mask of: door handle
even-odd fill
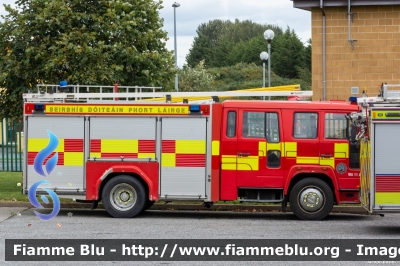
[[[247,157],[251,154],[249,153],[245,153],[239,152],[238,155],[240,157]]]
[[[334,156],[331,154],[321,154],[321,157],[325,158],[329,158]]]

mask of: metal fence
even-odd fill
[[[24,147],[23,125],[22,121],[18,121],[9,119],[0,120],[0,139],[1,143],[0,164],[0,171],[8,171],[17,172],[22,171],[23,159],[24,161],[23,155]]]

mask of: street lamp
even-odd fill
[[[268,59],[269,56],[267,52],[263,52],[260,54],[260,58],[263,62],[263,88],[265,88],[265,63]]]
[[[269,56],[267,52],[263,52],[260,54],[260,58],[263,62],[263,83],[262,88],[265,88],[265,63],[268,59]],[[263,100],[265,100],[265,96],[263,96]]]
[[[268,87],[272,86],[271,85],[271,71],[270,67],[271,59],[271,42],[274,37],[274,32],[271,30],[269,29],[264,32],[264,38],[267,40],[268,44],[268,53],[269,57],[268,64]],[[270,97],[269,98],[270,100]]]
[[[275,35],[275,33],[271,30],[266,30],[264,33],[264,38],[267,40],[268,44],[268,52],[269,56],[268,65],[268,87],[271,87],[271,42]],[[271,100],[271,96],[269,96],[268,99]]]
[[[175,66],[177,69],[177,49],[176,32],[176,8],[180,6],[180,4],[176,2],[174,2],[172,6],[174,9],[174,46],[175,62]],[[178,74],[176,74],[175,81],[175,89],[178,93]]]

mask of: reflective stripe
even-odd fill
[[[138,153],[138,158],[155,158],[155,153]]]
[[[181,154],[205,154],[206,152],[206,141],[204,140],[176,140],[175,143],[175,152]]]
[[[64,152],[64,166],[83,166],[84,164],[83,152]]]
[[[44,149],[49,143],[49,139],[47,138],[28,138],[28,152],[38,152]],[[64,139],[59,139],[59,143],[55,151],[56,152],[64,152]]]
[[[221,168],[223,170],[236,170],[236,166],[237,156],[235,155],[222,155]]]
[[[349,151],[349,147],[347,143],[335,143],[334,148],[334,157],[337,158],[349,158],[349,154],[348,156]]]
[[[162,156],[161,161],[161,165],[164,167],[175,167],[176,165],[176,157],[175,153],[163,153]]]
[[[281,143],[268,143],[267,145],[267,149],[268,151],[272,150],[276,150],[281,151]]]
[[[335,168],[335,158],[325,158],[321,157],[320,160],[319,165],[324,166],[332,166],[330,167]]]
[[[101,153],[99,152],[90,152],[90,158],[96,157],[97,158],[101,158]]]
[[[319,164],[319,157],[296,157],[296,163],[301,164]]]
[[[258,151],[259,149],[258,155],[261,157],[265,157],[267,152],[266,153],[267,149],[267,143],[264,141],[260,141],[258,144]]]
[[[250,156],[246,157],[238,157],[237,160],[237,169],[240,170],[259,170],[259,157],[257,156]]]
[[[101,141],[101,152],[104,153],[138,153],[138,140],[114,140],[104,139],[102,140]]]
[[[215,140],[213,141],[212,142],[212,154],[213,156],[217,156],[220,155],[220,142]]]
[[[400,204],[400,192],[376,192],[375,195],[375,204]]]
[[[284,147],[282,153],[284,157],[296,157],[297,155],[297,142],[284,142]]]

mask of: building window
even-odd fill
[[[324,135],[325,139],[345,139],[347,138],[346,134],[347,128],[347,121],[344,114],[330,113],[326,113],[325,116],[325,124]]]
[[[301,139],[302,138],[309,138],[313,139],[317,138],[318,134],[318,114],[316,113],[296,113],[295,112],[294,117],[293,137]]]
[[[226,135],[228,138],[232,138],[236,136],[236,112],[234,111],[229,111],[227,116],[227,126]]]

